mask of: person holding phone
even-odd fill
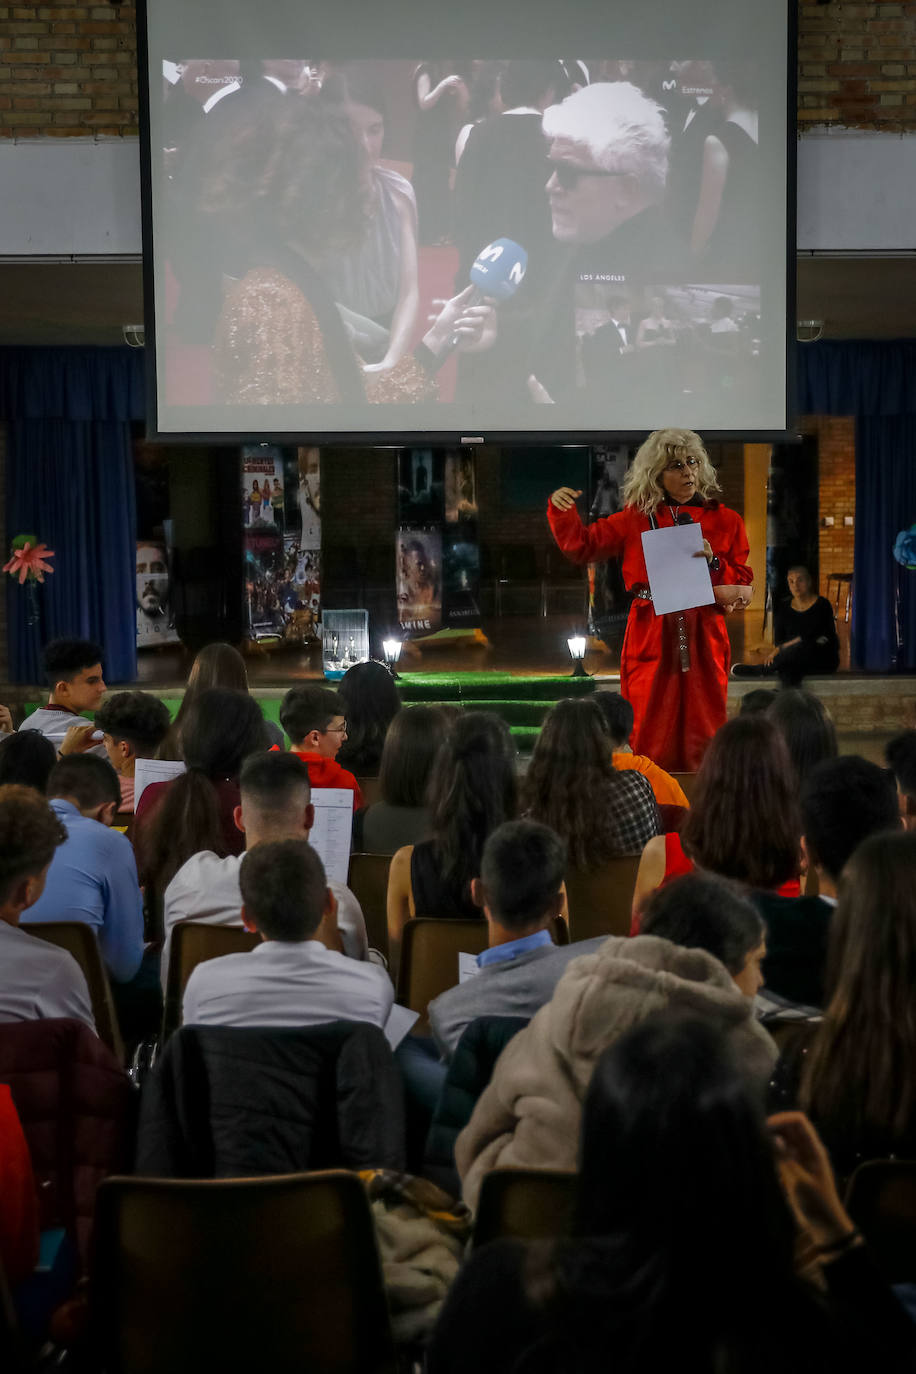
[[[633,597],[621,657],[621,692],[634,708],[635,722],[632,743],[634,752],[650,757],[665,771],[695,771],[708,743],[725,718],[731,648],[723,615],[750,604],[753,573],[748,565],[749,545],[742,517],[712,498],[720,487],[702,440],[694,431],[668,428],[651,433],[638,451],[623,482],[624,510],[584,526],[575,505],[582,492],[565,486],[553,492],[547,506],[548,521],[557,546],[574,563],[598,562],[621,556],[624,581]],[[715,604],[660,616],[654,612],[640,537],[646,530],[698,522],[703,533],[703,547],[716,597]]]

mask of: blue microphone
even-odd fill
[[[528,260],[527,252],[517,242],[504,238],[499,238],[482,249],[470,269],[470,281],[479,292],[481,298],[488,296],[499,302],[509,299],[521,285],[526,273]]]
[[[526,250],[517,243],[507,238],[499,238],[483,248],[474,261],[469,273],[470,281],[474,289],[467,303],[467,307],[479,305],[486,297],[499,303],[510,299],[521,285],[527,271],[528,255]],[[457,347],[461,337],[456,333],[449,339],[448,352]]]

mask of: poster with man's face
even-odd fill
[[[440,531],[414,528],[400,529],[396,537],[396,554],[398,617],[401,630],[408,636],[420,636],[435,632],[442,626],[442,537]]]
[[[136,550],[137,647],[179,642],[170,601],[170,578],[166,545],[162,542],[138,539]]]

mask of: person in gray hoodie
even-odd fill
[[[603,1050],[650,1015],[669,1008],[704,1018],[728,1040],[744,1075],[761,1100],[777,1057],[776,1044],[755,1018],[752,998],[743,993],[722,963],[703,948],[685,948],[652,934],[633,937],[609,937],[596,952],[570,962],[551,999],[507,1046],[497,1062],[493,1076],[456,1143],[455,1158],[466,1204],[475,1209],[483,1176],[493,1168],[510,1167],[576,1170],[582,1103],[595,1065]]]

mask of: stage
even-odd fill
[[[398,667],[404,701],[446,701],[467,709],[495,709],[507,720],[523,753],[531,749],[542,717],[553,701],[582,690],[619,690],[619,656],[592,638],[585,661],[589,679],[574,678],[565,639],[582,629],[581,621],[570,615],[545,616],[504,616],[485,619],[480,642],[470,635],[457,639],[405,644]],[[806,687],[823,699],[841,736],[841,749],[880,759],[884,741],[900,729],[916,727],[916,677],[860,674],[844,667],[834,676],[807,679]],[[284,693],[296,682],[323,680],[318,645],[310,649],[264,649],[246,658],[252,693],[264,704],[266,714],[275,719]],[[111,691],[131,685],[156,693],[174,707],[180,697],[192,656],[179,647],[140,651],[136,683],[108,683]],[[745,657],[745,640],[759,642],[759,617],[731,618],[728,623],[734,661]],[[0,684],[0,701],[11,706],[18,721],[25,707],[44,699],[41,687]],[[729,714],[737,713],[743,694],[760,687],[777,687],[771,679],[732,680],[728,694]],[[844,662],[848,663],[848,625],[839,621]]]

